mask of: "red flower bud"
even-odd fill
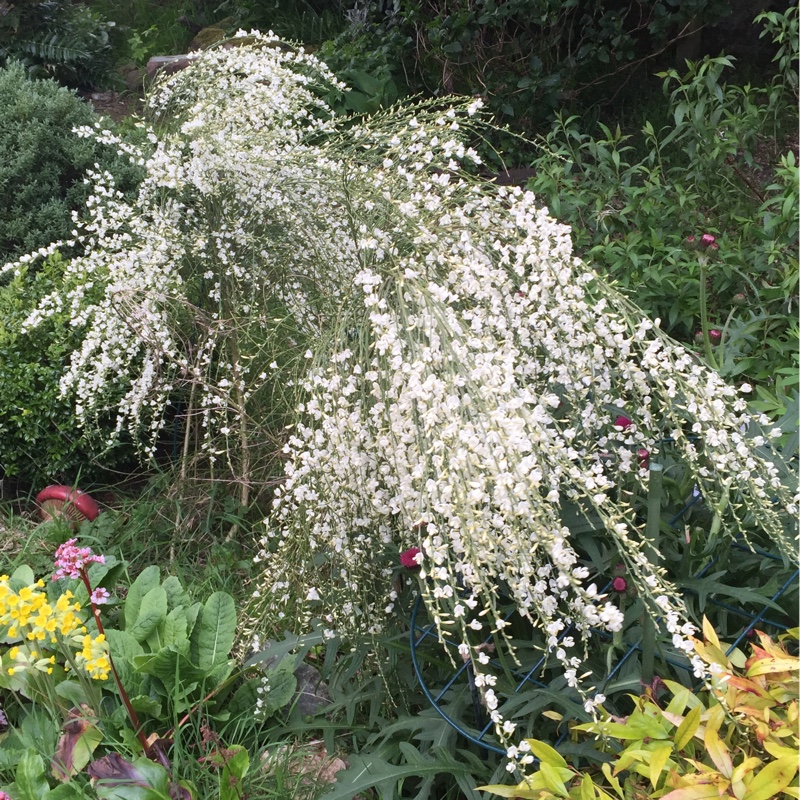
[[[650,454],[647,449],[642,448],[637,450],[637,457],[640,463],[640,466],[645,469],[649,467],[649,460]]]
[[[614,427],[620,427],[624,430],[626,430],[632,425],[632,421],[627,417],[623,415],[620,415],[615,418],[614,423]]]
[[[417,557],[421,552],[420,548],[416,547],[412,547],[400,554],[400,562],[403,567],[410,570],[416,570],[420,568],[420,565],[417,560]]]
[[[708,332],[709,340],[712,344],[716,345],[720,343],[722,339],[722,332],[716,329],[712,329]]]
[[[741,307],[747,305],[747,297],[744,293],[740,292],[735,294],[732,301],[735,306]]]
[[[707,248],[712,246],[716,244],[715,237],[710,234],[706,233],[701,236],[700,241],[700,245]],[[718,245],[714,248],[714,249],[718,249]]]
[[[627,581],[622,577],[615,577],[612,582],[612,586],[613,590],[619,593],[625,592],[627,589]]]

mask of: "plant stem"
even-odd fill
[[[645,547],[647,558],[654,567],[658,566],[660,560],[659,553],[662,483],[662,465],[657,463],[651,463],[647,502],[646,543]],[[651,685],[654,679],[655,635],[656,629],[654,616],[645,608],[643,621],[642,646],[642,683]]]
[[[115,666],[113,657],[109,647],[108,652],[109,663],[116,685],[131,722],[145,754],[150,760],[155,760],[153,750],[148,742],[129,697],[122,683]],[[90,604],[98,632],[105,637],[105,633],[99,610],[96,605],[91,599],[92,593],[92,587],[85,569],[81,569],[79,575],[89,594]],[[156,753],[156,757],[161,761],[160,754]]]
[[[708,363],[712,368],[717,369],[716,359],[713,354],[709,333],[707,307],[707,287],[706,283],[707,279],[706,272],[707,260],[705,256],[700,256],[698,260],[700,271],[699,297],[700,309],[701,327],[705,352]]]

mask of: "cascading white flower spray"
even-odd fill
[[[600,590],[581,561],[563,513],[567,503],[598,515],[642,596],[659,612],[675,646],[690,652],[690,633],[679,595],[652,561],[626,487],[648,488],[648,473],[635,454],[645,448],[654,461],[667,434],[731,535],[757,527],[788,555],[796,545],[785,523],[798,505],[763,452],[766,438],[750,435],[746,401],[572,255],[568,229],[553,221],[530,193],[485,185],[469,174],[480,161],[467,142],[481,130],[478,101],[422,103],[357,120],[337,118],[324,94],[343,90],[322,63],[267,36],[251,33],[234,47],[208,52],[158,86],[150,101],[152,154],[131,150],[148,172],[135,203],[125,203],[106,176],[97,175],[94,195],[76,236],[86,249],[69,264],[66,294],[47,297],[28,324],[65,305],[86,335],[63,380],[84,420],[113,404],[119,430],[149,431],[146,450],[151,453],[169,403],[180,391],[201,419],[206,454],[235,463],[245,486],[255,480],[254,463],[279,435],[268,423],[268,404],[285,391],[298,404],[285,448],[285,472],[257,559],[263,566],[251,611],[254,630],[267,624],[301,627],[320,617],[334,634],[379,633],[391,615],[392,551],[413,545],[422,548],[421,591],[440,632],[473,664],[485,704],[502,737],[513,737],[514,724],[503,717],[489,658],[474,637],[503,632],[500,591],[543,636],[545,648],[561,663],[569,685],[577,688],[593,629],[620,630],[623,614]],[[623,411],[633,424],[614,425]]]

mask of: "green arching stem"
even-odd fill
[[[717,369],[717,365],[710,342],[709,333],[707,307],[707,299],[706,272],[707,260],[706,256],[702,255],[698,257],[700,272],[699,296],[701,328],[706,358],[708,363],[713,369]]]
[[[662,482],[662,465],[657,463],[651,463],[647,501],[646,544],[646,552],[651,564],[656,568],[659,563],[659,549],[661,510]],[[652,684],[654,677],[655,637],[656,627],[652,609],[649,614],[646,606],[643,619],[642,648],[642,683],[647,684]]]

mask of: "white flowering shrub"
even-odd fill
[[[29,324],[64,306],[86,333],[62,385],[77,392],[86,421],[120,382],[127,388],[117,407],[118,427],[147,432],[150,449],[177,392],[202,426],[204,449],[212,459],[224,456],[246,483],[279,434],[269,408],[285,391],[299,403],[284,449],[285,474],[258,558],[264,567],[252,609],[254,626],[305,627],[313,617],[344,634],[382,631],[393,610],[392,576],[399,548],[420,547],[420,589],[440,632],[474,663],[486,706],[501,730],[510,735],[514,726],[502,718],[487,657],[475,642],[504,628],[500,596],[544,634],[544,643],[576,688],[593,629],[620,630],[623,616],[582,563],[563,514],[566,503],[601,517],[610,543],[678,648],[691,650],[680,598],[648,553],[635,498],[646,492],[649,474],[637,450],[656,462],[668,436],[728,534],[757,530],[789,555],[795,546],[786,518],[797,508],[769,459],[764,436],[751,436],[745,399],[617,295],[612,287],[572,255],[568,229],[552,220],[529,193],[486,186],[469,175],[478,158],[466,142],[480,127],[477,103],[427,104],[400,109],[366,120],[337,120],[323,96],[338,86],[319,61],[253,34],[238,47],[208,52],[159,86],[152,98],[154,154],[144,159],[147,175],[136,203],[126,203],[102,175],[78,236],[92,245],[70,264],[76,290],[47,298]]]

